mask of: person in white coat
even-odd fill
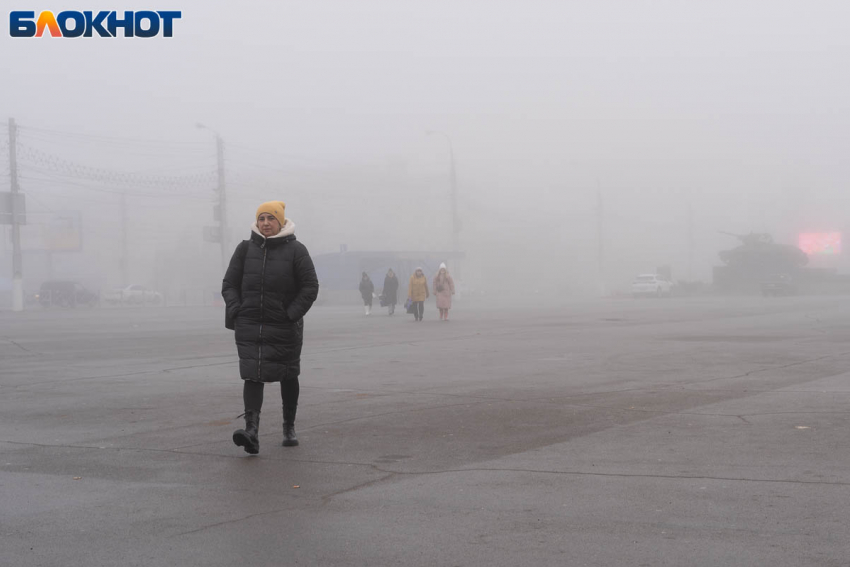
[[[448,312],[452,305],[452,297],[455,293],[455,288],[453,280],[447,269],[445,263],[441,263],[440,267],[437,274],[433,280],[433,288],[437,305],[440,312],[440,320],[448,321]]]

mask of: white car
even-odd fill
[[[633,297],[646,296],[665,297],[670,296],[672,288],[672,282],[666,280],[656,274],[642,274],[635,277],[631,285],[631,292]]]
[[[135,284],[121,289],[116,289],[104,295],[104,299],[110,303],[133,304],[160,304],[162,301],[162,295],[158,292],[141,285]]]

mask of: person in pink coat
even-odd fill
[[[455,289],[453,280],[451,276],[448,272],[445,263],[442,263],[437,274],[433,280],[433,288],[436,300],[437,306],[440,312],[440,320],[448,320],[448,313],[452,303],[452,297],[455,293]]]

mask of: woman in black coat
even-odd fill
[[[250,238],[237,246],[223,280],[222,295],[226,303],[225,326],[234,330],[239,360],[240,375],[244,382],[243,393],[246,427],[233,433],[233,442],[252,455],[259,452],[258,430],[260,410],[262,406],[264,383],[280,381],[283,410],[283,446],[298,446],[294,425],[299,394],[300,359],[303,337],[303,319],[318,295],[318,282],[313,263],[305,246],[296,240],[294,222],[284,217],[285,203],[278,201],[263,203],[258,209]]]
[[[374,285],[370,278],[366,272],[362,272],[362,275],[359,287],[359,291],[364,302],[364,307],[365,315],[370,316],[374,291]]]
[[[389,315],[393,315],[397,301],[397,294],[399,283],[392,269],[389,269],[385,278],[382,290],[382,305],[388,306],[389,310]]]

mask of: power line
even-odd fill
[[[137,170],[131,170],[120,172],[129,175],[141,175],[166,172],[186,172],[189,176],[200,174],[209,174],[212,167],[208,162],[204,164],[187,164],[175,166],[167,166],[148,168]]]
[[[183,186],[204,183],[214,184],[216,178],[216,173],[212,171],[205,173],[180,176],[151,175],[131,173],[88,166],[64,159],[56,155],[19,143],[19,157],[21,162],[39,165],[48,170],[67,174],[78,178],[103,182],[137,185]]]
[[[101,146],[95,146],[87,147],[74,140],[58,142],[54,140],[48,140],[30,136],[21,136],[20,140],[33,146],[41,145],[44,146],[59,147],[72,146],[76,149],[84,148],[90,153],[108,153],[115,156],[115,152],[120,152],[119,156],[126,157],[130,157],[140,160],[161,160],[173,158],[178,154],[196,160],[206,158],[211,163],[209,152],[187,152],[178,150],[171,148],[164,148],[160,151],[151,150],[149,151],[141,151],[136,148],[130,147],[123,147],[119,145],[112,144]],[[207,169],[211,169],[212,165],[207,165]]]
[[[188,150],[183,148],[167,147],[154,147],[127,145],[116,142],[79,140],[75,139],[57,139],[45,136],[28,133],[19,137],[21,141],[35,145],[66,146],[71,145],[76,148],[83,147],[90,148],[90,151],[108,151],[112,152],[120,151],[122,156],[130,156],[143,159],[155,159],[172,158],[177,154],[190,157],[194,159],[211,157],[211,152],[207,150]]]
[[[265,149],[255,148],[239,144],[227,143],[226,148],[230,153],[234,150],[246,152],[253,154],[265,154],[280,159],[300,160],[306,162],[314,162],[323,165],[337,165],[337,163],[331,160],[320,158],[283,153]]]
[[[26,195],[31,196],[34,194],[41,194],[48,193],[52,199],[65,199],[82,202],[86,202],[97,203],[103,205],[112,205],[119,206],[121,202],[115,201],[108,201],[92,199],[88,199],[84,197],[80,197],[76,195],[70,195],[65,193],[61,194],[56,193],[53,189],[47,188],[38,188],[34,189],[29,189],[26,191]]]
[[[27,195],[38,204],[42,206],[43,208],[47,209],[48,212],[53,213],[55,212],[35,195],[28,191]]]
[[[32,133],[39,133],[56,137],[72,138],[82,140],[89,140],[95,142],[115,144],[115,143],[122,144],[149,145],[157,147],[161,147],[165,145],[169,145],[189,147],[196,147],[198,150],[205,149],[205,145],[198,142],[190,142],[172,141],[126,137],[121,137],[91,134],[85,134],[78,132],[71,132],[27,126],[19,128],[25,132]]]
[[[168,198],[191,199],[201,200],[209,202],[212,197],[205,197],[196,194],[182,193],[147,193],[135,191],[107,189],[65,179],[56,179],[33,177],[26,175],[19,175],[19,178],[27,181],[60,187],[64,187],[70,185],[82,188],[93,192],[151,198]]]

